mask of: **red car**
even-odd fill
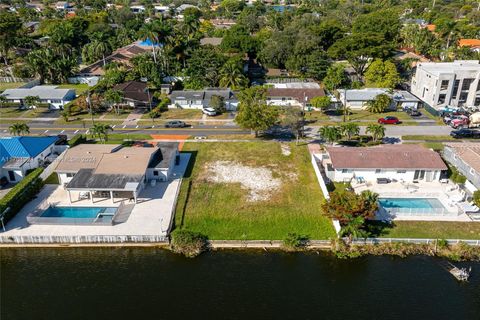
[[[389,116],[382,118],[378,119],[378,123],[383,124],[399,124],[400,122],[398,118],[396,117],[390,116]]]

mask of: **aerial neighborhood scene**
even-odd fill
[[[479,319],[480,256],[480,3],[469,0],[398,1],[274,0],[72,0],[1,0],[0,9],[0,319],[16,319],[153,318],[166,319],[324,318],[331,319]],[[372,300],[363,292],[382,292]]]

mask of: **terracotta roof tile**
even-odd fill
[[[332,165],[336,169],[422,169],[429,170],[433,169],[440,170],[448,169],[438,153],[419,145],[383,145],[375,147],[326,147],[328,153],[329,153]]]

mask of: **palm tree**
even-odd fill
[[[332,142],[338,141],[341,137],[340,131],[338,127],[334,126],[324,126],[320,128],[320,134],[326,141],[331,143],[332,144],[334,143]]]
[[[248,84],[248,80],[243,73],[241,67],[238,60],[228,60],[223,66],[220,70],[220,78],[219,82],[221,87],[230,88],[234,90],[239,89],[244,87]]]
[[[24,123],[13,123],[9,128],[9,132],[13,135],[18,136],[16,135],[21,135],[30,133],[30,129],[28,125]]]
[[[382,139],[385,135],[385,128],[383,125],[379,124],[371,124],[367,126],[366,132],[371,134],[372,135],[373,141],[377,141],[378,139]]]
[[[392,101],[392,99],[386,94],[378,94],[375,99],[368,102],[367,105],[367,109],[369,112],[376,113],[381,113],[385,111],[391,105]]]
[[[7,99],[4,95],[0,95],[0,107],[4,105],[7,101]]]
[[[150,41],[151,43],[153,56],[154,58],[154,62],[157,63],[156,55],[156,51],[155,48],[159,41],[159,37],[157,32],[153,23],[147,23],[143,25],[143,26],[139,31],[139,35],[142,41]]]
[[[347,137],[348,140],[351,140],[352,136],[358,135],[360,131],[358,124],[351,122],[353,123],[342,123],[339,128],[340,132],[341,132],[342,136]]]
[[[102,124],[97,124],[99,123],[95,124],[94,125],[90,130],[91,131],[93,136],[97,136],[100,140],[103,143],[107,141],[108,141],[108,131],[113,131],[113,129],[110,125]]]
[[[114,108],[117,114],[119,114],[118,105],[123,99],[123,95],[122,91],[112,89],[108,89],[110,90],[105,91],[104,96],[105,101],[112,107]]]
[[[25,106],[28,108],[35,108],[38,106],[36,106],[40,101],[40,100],[39,96],[26,96],[23,101]]]
[[[361,216],[354,217],[354,218],[350,216],[348,220],[347,224],[341,227],[340,234],[341,237],[347,236],[351,240],[350,241],[354,238],[365,238],[369,235],[368,234],[365,230],[361,229],[364,227],[365,219]]]
[[[92,50],[93,55],[97,57],[102,56],[104,67],[106,64],[105,55],[109,53],[111,49],[110,50],[109,42],[105,41],[94,40],[94,41],[90,43],[90,50]]]

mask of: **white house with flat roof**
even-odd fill
[[[447,167],[441,158],[439,154],[432,150],[419,145],[401,145],[382,145],[374,147],[327,147],[325,151],[321,156],[322,165],[326,175],[331,181],[340,182],[348,182],[354,179],[361,179],[365,181],[375,181],[380,178],[409,182],[422,180],[426,182],[437,181],[440,179],[442,171],[447,170]]]
[[[465,185],[466,189],[472,193],[480,189],[480,142],[470,142],[468,143],[450,143],[445,146],[443,153],[444,158],[451,164],[456,167],[459,172],[467,178]]]
[[[62,160],[58,164],[55,170],[61,183],[68,192],[71,201],[71,191],[87,193],[92,201],[95,196],[111,198],[128,196],[136,201],[139,194],[148,182],[153,184],[157,182],[170,180],[173,169],[178,161],[178,143],[160,143],[156,146],[142,147],[123,147],[119,145],[102,145],[82,144],[67,150]]]
[[[446,106],[480,106],[480,64],[478,60],[468,60],[466,61],[458,60],[453,62],[429,62],[419,63],[411,83],[411,92],[435,109],[439,109]]]
[[[71,89],[59,88],[53,85],[40,85],[30,88],[26,88],[6,89],[1,95],[5,97],[8,102],[19,103],[22,105],[24,105],[25,98],[29,96],[35,96],[39,98],[39,102],[48,104],[50,109],[62,109],[64,105],[71,101],[75,99],[76,95],[75,90]]]
[[[385,94],[392,98],[392,102],[389,108],[391,110],[395,110],[399,108],[408,108],[417,109],[422,101],[409,92],[401,90],[392,90],[384,88],[365,88],[363,89],[342,89],[338,90],[341,103],[352,110],[363,110],[367,108],[369,102],[375,100],[378,95]]]

